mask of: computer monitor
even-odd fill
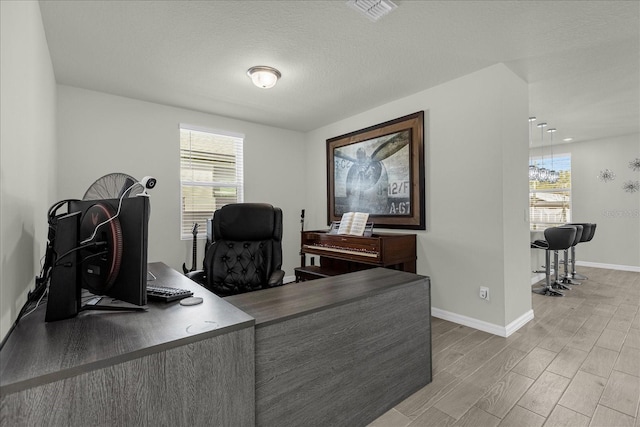
[[[146,305],[148,226],[150,211],[149,196],[137,196],[132,198],[72,201],[68,201],[68,214],[55,217],[51,225],[55,230],[52,245],[53,255],[46,316],[45,321],[55,321],[72,317],[84,309],[126,309],[126,307],[113,307],[94,305],[83,307],[80,302],[81,287],[94,294],[106,296],[138,306]]]
[[[146,304],[147,255],[148,237],[148,224],[150,212],[149,197],[141,196],[128,198],[114,199],[70,201],[68,212],[81,212],[78,242],[83,248],[79,250],[79,278],[80,286],[95,294],[109,296],[119,300],[138,305]]]
[[[78,284],[78,235],[80,212],[74,212],[52,218],[49,223],[51,246],[47,252],[51,265],[49,291],[45,318],[47,322],[69,318],[77,315],[80,309],[80,288]]]

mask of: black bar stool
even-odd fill
[[[583,225],[583,232],[579,243],[583,243],[591,241],[593,239],[596,229],[597,224],[593,223],[570,223],[569,225]],[[576,272],[575,265],[575,245],[571,249],[571,269],[572,271],[569,275],[570,278],[580,280],[586,280],[589,278]]]
[[[564,274],[561,281],[556,285],[563,289],[571,289],[567,286],[568,284],[575,285],[580,285],[581,283],[572,281],[574,280],[569,275],[568,269],[569,259],[569,248],[564,250]],[[575,252],[575,246],[582,241],[581,240],[583,233],[584,227],[580,224],[565,224],[565,226],[572,226],[576,228],[576,234],[573,242],[570,249]]]
[[[576,227],[572,226],[548,227],[544,232],[545,240],[532,242],[532,247],[545,249],[545,285],[542,289],[532,290],[532,292],[549,296],[564,296],[563,293],[553,288],[554,285],[562,285],[558,279],[558,251],[568,249],[574,243],[576,232]],[[551,261],[550,256],[552,251],[554,254],[554,268],[555,278],[552,285],[551,280]]]

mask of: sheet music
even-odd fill
[[[362,236],[364,233],[369,215],[368,213],[358,212],[348,212],[343,214],[337,234],[346,234],[358,236]]]

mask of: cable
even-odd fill
[[[40,271],[40,275],[42,275],[44,271],[44,261],[46,257],[46,252],[40,259],[40,267],[41,267]]]
[[[138,181],[126,189],[122,194],[119,200],[118,208],[116,214],[112,217],[108,219],[97,225],[90,237],[80,242],[81,244],[85,244],[89,242],[94,239],[97,232],[100,227],[112,221],[118,217],[121,209],[122,201],[124,197],[134,186],[138,184]]]
[[[44,256],[40,259],[40,273],[35,282],[36,286],[34,291],[28,293],[28,302],[32,302],[36,298],[44,292],[51,275],[51,271],[54,266],[54,262],[55,254],[53,248],[53,243],[55,239],[56,229],[56,223],[59,216],[56,215],[59,208],[72,201],[76,201],[79,199],[64,199],[53,204],[47,211],[48,233],[48,240]]]
[[[48,294],[49,288],[49,286],[47,286],[46,291],[42,293],[42,294],[38,300],[34,308],[28,312],[21,316],[21,318],[25,318],[26,317],[37,309],[41,302],[44,296]]]
[[[22,307],[16,318],[16,319],[8,331],[0,344],[0,350],[2,349],[8,340],[11,335],[13,331],[17,326],[20,320],[28,314],[32,313],[38,307],[44,296],[48,292],[43,292],[36,304],[36,307],[34,308],[26,314],[25,313],[30,305],[34,302],[29,296]],[[49,289],[47,284],[45,291]],[[33,293],[30,294],[33,295]]]
[[[80,264],[82,264],[91,258],[104,255],[109,253],[109,251],[105,251],[107,250],[103,251],[93,254],[87,256],[80,261]]]
[[[50,271],[46,277],[40,279],[41,286],[44,286],[44,290],[42,291],[40,296],[37,301],[35,307],[28,312],[23,314],[24,310],[22,310],[17,319],[16,322],[21,319],[27,316],[36,310],[39,306],[44,296],[48,294],[49,288],[49,281]],[[52,267],[56,267],[61,265],[60,263],[63,258],[76,251],[89,247],[105,245],[107,242],[96,242],[86,245],[82,245],[72,249],[57,257],[55,262]],[[39,293],[37,288],[29,295],[36,295]],[[29,297],[24,307],[33,302]],[[101,252],[97,254],[102,254],[106,252]]]
[[[101,241],[97,242],[95,242],[88,244],[83,244],[79,246],[69,250],[56,258],[56,261],[53,266],[59,266],[62,259],[64,258],[73,252],[83,249],[91,247],[102,246],[107,244],[107,242]],[[103,253],[105,252],[101,252],[99,253]]]
[[[66,203],[73,201],[77,201],[79,199],[65,199],[57,202],[49,208],[48,214],[48,218],[52,218],[55,216],[55,212],[63,205]]]

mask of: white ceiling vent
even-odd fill
[[[375,22],[395,9],[398,6],[389,0],[350,0],[346,2],[350,7],[360,12],[373,22]]]

